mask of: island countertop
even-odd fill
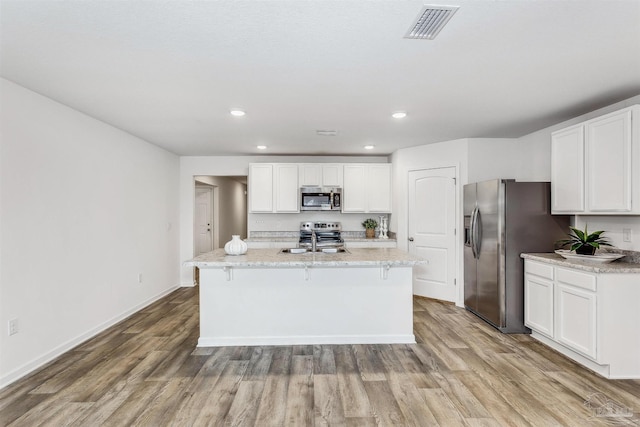
[[[402,266],[412,266],[418,264],[428,264],[427,260],[412,255],[405,251],[394,248],[354,248],[342,253],[313,253],[291,254],[281,253],[279,249],[269,248],[271,249],[249,249],[246,254],[234,256],[226,254],[222,248],[201,255],[184,263],[184,265],[202,268],[218,268],[231,267],[254,268],[258,267],[263,268],[327,267],[385,266],[393,267]]]
[[[640,264],[634,263],[616,261],[609,263],[590,263],[566,259],[555,253],[521,253],[521,258],[535,261],[544,262],[554,265],[568,267],[594,273],[640,274]]]

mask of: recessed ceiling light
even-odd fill
[[[258,145],[256,148],[260,150],[264,150],[268,148],[267,147],[266,145]]]
[[[244,111],[240,109],[235,108],[230,110],[230,114],[237,117],[241,117],[245,115],[246,114],[245,111]]]
[[[407,113],[403,111],[398,111],[393,113],[392,112],[392,117],[396,119],[401,119],[406,117],[407,115]]]
[[[373,145],[365,145],[363,148],[367,150],[371,150],[375,148],[375,146]]]

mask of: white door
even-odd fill
[[[213,189],[209,187],[197,187],[195,191],[195,215],[194,226],[195,256],[214,250],[213,249],[213,234],[212,211]]]
[[[455,167],[420,170],[409,172],[409,216],[408,220],[409,252],[429,260],[428,264],[415,266],[413,277],[413,291],[415,295],[449,301],[456,301],[456,284],[455,280],[456,268],[456,224],[455,181],[456,171]]]

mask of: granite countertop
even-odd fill
[[[371,267],[380,266],[401,267],[428,263],[428,261],[395,248],[368,248],[366,249],[350,249],[345,253],[316,253],[290,254],[280,253],[280,249],[249,249],[246,254],[237,256],[226,255],[223,249],[218,249],[212,252],[206,253],[184,263],[185,266],[193,266],[204,268],[242,267],[246,268],[257,267],[278,267],[282,268],[301,267],[352,267],[356,266]]]
[[[608,263],[597,263],[586,261],[568,260],[555,253],[523,253],[520,258],[543,262],[559,266],[568,267],[594,273],[631,273],[640,274],[640,263],[635,263],[616,261]]]

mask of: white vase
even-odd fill
[[[227,254],[232,255],[241,255],[246,253],[248,248],[247,244],[242,240],[241,240],[239,235],[232,235],[232,239],[224,245],[224,249]]]
[[[247,253],[247,244],[241,239],[239,235],[233,234],[228,242],[224,246],[224,251],[229,255],[241,255]]]

